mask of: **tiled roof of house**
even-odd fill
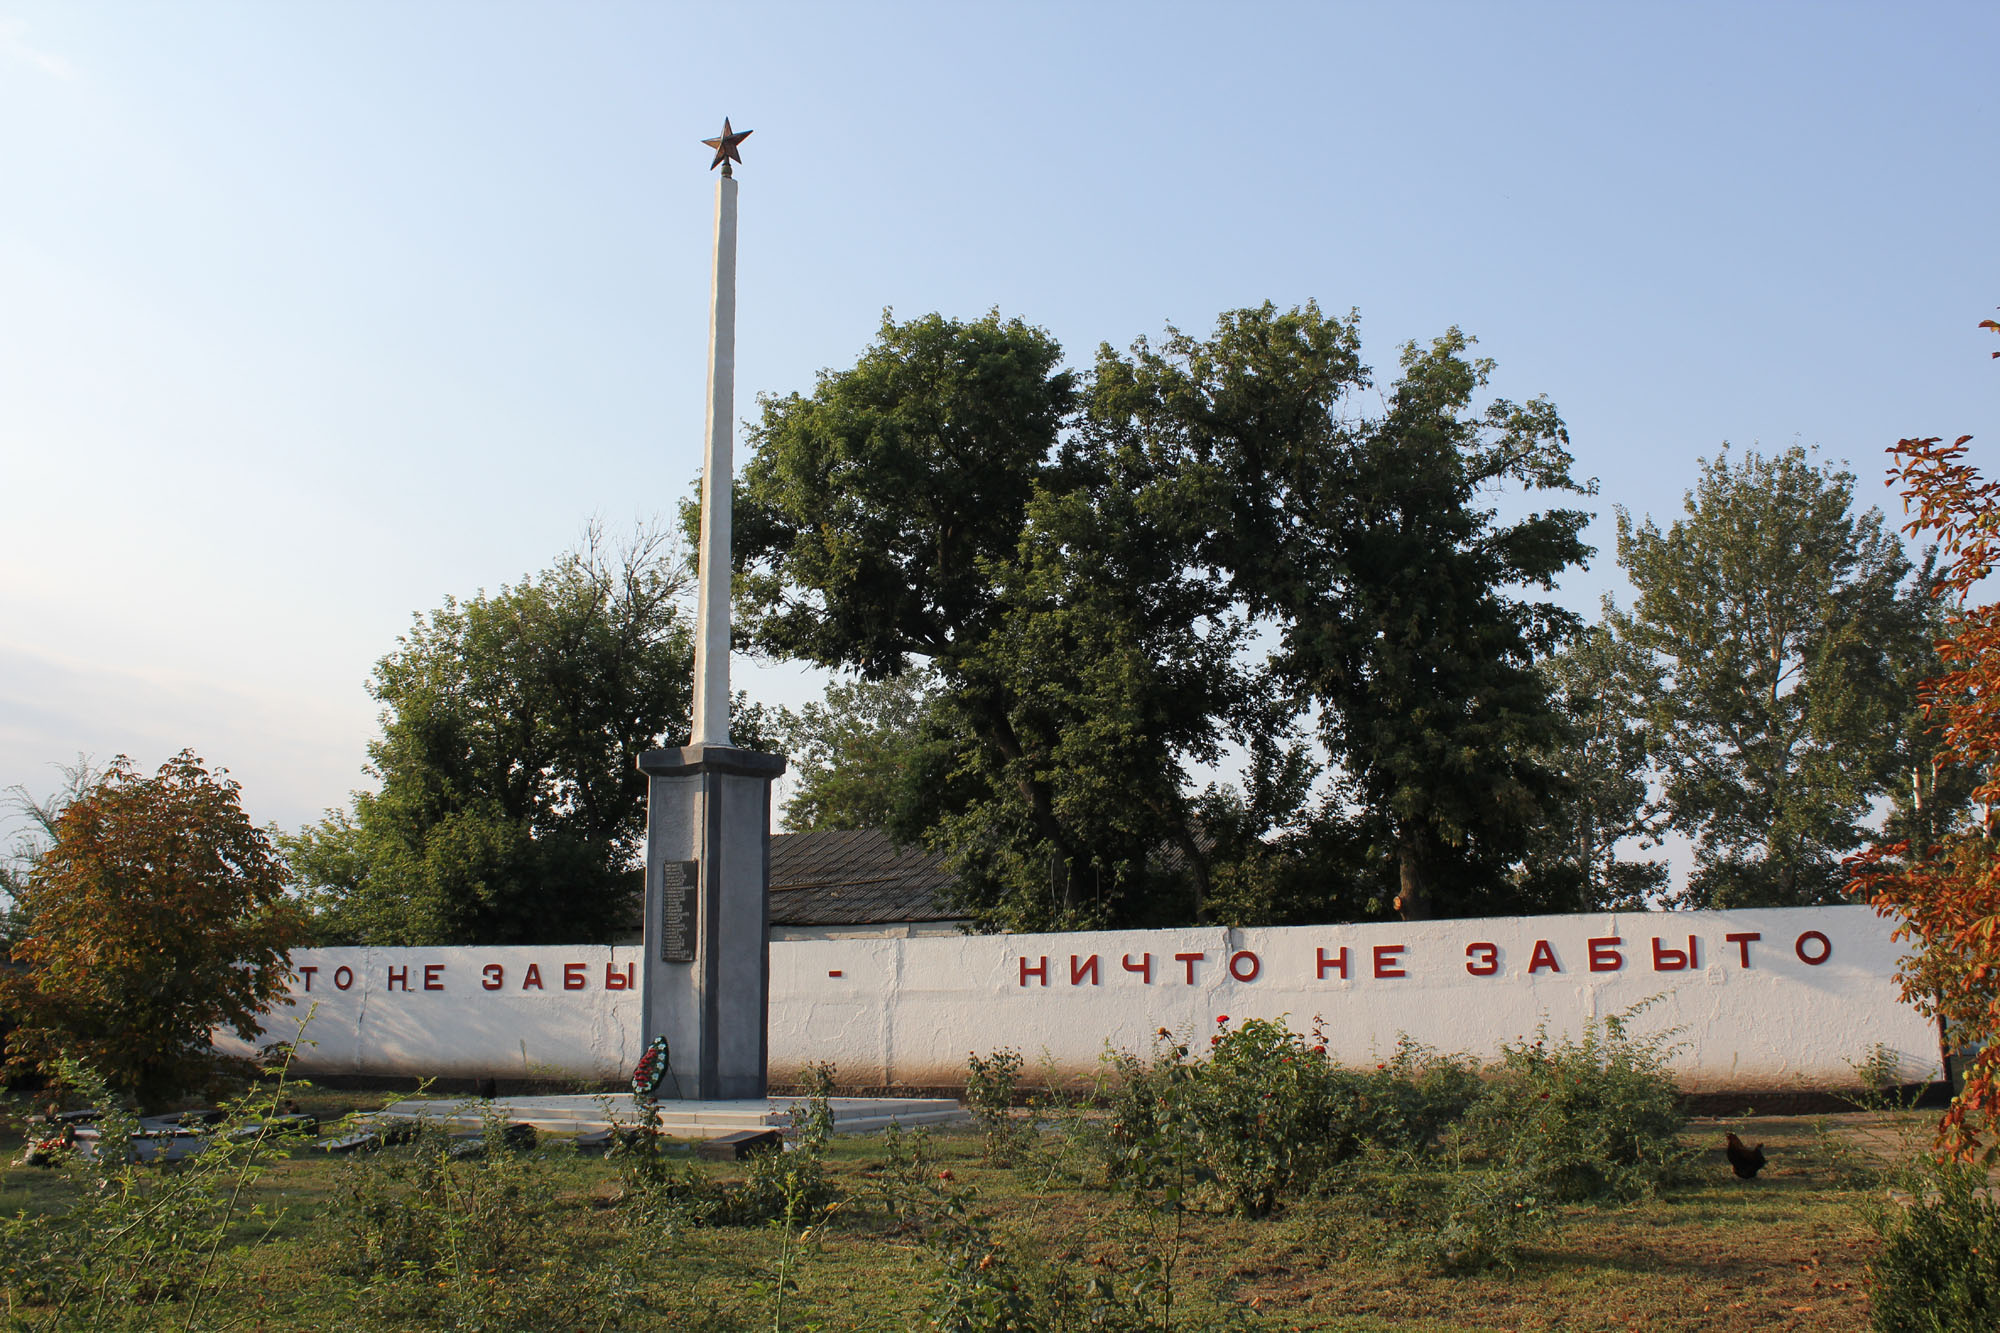
[[[952,882],[939,854],[897,846],[883,830],[774,834],[770,840],[770,921],[776,926],[868,925],[958,920],[963,916],[940,903],[943,892]]]

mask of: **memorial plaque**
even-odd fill
[[[662,861],[660,868],[662,895],[660,957],[663,962],[690,963],[695,960],[698,925],[699,865],[697,861]]]

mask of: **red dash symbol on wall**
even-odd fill
[[[836,969],[831,969],[828,973],[829,978],[839,978],[843,976],[842,970]]]

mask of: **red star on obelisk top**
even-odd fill
[[[729,119],[725,118],[722,134],[718,137],[701,141],[716,152],[710,168],[720,165],[725,176],[733,174],[728,164],[732,161],[740,163],[742,160],[736,146],[755,131],[732,132]]]

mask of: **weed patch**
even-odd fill
[[[1871,1267],[1874,1296],[1874,1328],[1880,1333],[1942,1333],[2000,1328],[2000,1203],[1986,1171],[1971,1165],[1928,1158],[1901,1178],[1906,1189],[1901,1202],[1881,1206],[1874,1218],[1884,1246]]]
[[[1630,1014],[1588,1024],[1579,1037],[1550,1038],[1542,1031],[1534,1042],[1506,1045],[1481,1095],[1468,1107],[1463,1132],[1467,1144],[1540,1197],[1572,1203],[1600,1199],[1627,1200],[1654,1195],[1688,1178],[1692,1151],[1679,1138],[1687,1120],[1666,1064],[1672,1049],[1667,1035],[1635,1037],[1628,1030]]]

